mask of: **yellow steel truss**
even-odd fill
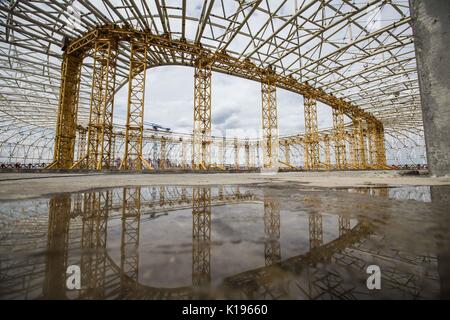
[[[319,138],[317,116],[317,107],[316,100],[309,96],[304,96],[304,107],[305,129],[305,167],[309,169],[318,169],[320,164],[319,143]]]
[[[363,169],[367,169],[366,153],[365,134],[364,136],[363,120],[360,118],[354,118],[353,121],[353,136],[354,158],[354,164],[356,168]]]
[[[96,39],[93,56],[94,60],[90,113],[88,128],[88,140],[86,162],[74,165],[84,166],[90,169],[96,169],[109,168],[111,164],[111,154],[113,130],[113,116],[117,51],[117,40],[109,37],[105,37]]]
[[[386,162],[386,158],[385,145],[384,140],[385,142],[384,132],[384,128],[382,124],[377,124],[377,132],[375,141],[376,147],[377,166],[384,169],[388,168]]]
[[[208,169],[211,163],[211,80],[212,76],[211,63],[208,59],[201,58],[196,61],[194,75],[194,123],[192,147],[192,165],[194,169]]]
[[[61,78],[60,93],[56,133],[54,153],[54,162],[47,168],[68,168],[72,166],[74,158],[74,150],[76,134],[78,101],[79,97],[81,70],[83,55],[79,53],[70,54],[64,53],[61,71]]]
[[[344,115],[343,109],[340,107],[336,107],[338,108],[333,108],[332,115],[333,113],[333,138],[334,142],[335,162],[336,169],[342,170],[347,167],[346,154],[345,134]]]
[[[324,145],[324,150],[325,158],[324,165],[326,169],[330,169],[331,167],[331,163],[330,144],[330,139],[329,135],[324,135],[323,139]]]
[[[174,55],[181,54],[190,60],[195,68],[194,103],[194,126],[192,142],[192,166],[197,169],[208,169],[211,164],[211,73],[213,69],[219,71],[262,82],[263,136],[262,146],[263,156],[262,167],[278,167],[279,149],[276,98],[276,86],[305,96],[305,115],[306,129],[305,146],[306,168],[311,169],[320,168],[320,159],[317,121],[316,100],[333,107],[333,137],[336,159],[336,168],[343,169],[346,165],[346,149],[343,119],[345,113],[351,120],[360,119],[373,124],[377,129],[376,139],[372,139],[374,131],[369,134],[370,142],[369,154],[372,158],[375,149],[377,167],[385,167],[384,137],[382,123],[371,114],[347,102],[320,89],[315,89],[307,83],[302,83],[289,76],[278,74],[271,69],[259,67],[248,59],[240,60],[223,52],[212,52],[199,44],[176,40],[127,27],[106,26],[97,28],[66,44],[62,72],[61,90],[56,133],[54,161],[49,167],[54,168],[86,167],[92,169],[110,168],[113,157],[113,127],[112,121],[114,101],[116,64],[118,53],[117,46],[119,41],[130,42],[130,54],[129,95],[125,144],[125,155],[120,168],[138,169],[151,166],[142,158],[142,123],[146,61],[145,57],[149,46],[171,51]],[[92,52],[94,60],[90,117],[88,127],[88,140],[85,158],[73,165],[78,97],[81,68],[83,57]],[[365,156],[364,128],[360,128],[363,136],[353,135],[358,141],[350,151],[357,159],[350,167],[358,168],[367,166]]]
[[[125,147],[123,161],[120,168],[124,169],[141,170],[143,165],[148,169],[152,169],[151,165],[145,160],[142,153],[143,141],[143,129],[145,93],[145,89],[147,62],[147,45],[145,41],[132,41],[130,49],[130,63],[128,85],[128,101],[125,143]]]
[[[78,160],[84,159],[85,157],[86,149],[86,145],[87,141],[86,140],[87,136],[87,132],[86,128],[82,127],[83,126],[78,126],[77,129],[78,134],[77,151],[77,156]]]
[[[261,82],[262,86],[262,118],[263,140],[262,144],[263,154],[263,168],[274,168],[278,167],[279,155],[278,121],[277,116],[277,111],[276,88],[271,77],[267,77]]]

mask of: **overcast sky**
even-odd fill
[[[145,108],[145,121],[156,123],[164,127],[168,127],[176,132],[191,133],[193,125],[193,76],[194,68],[179,66],[165,66],[149,69],[147,73]],[[218,73],[212,73],[212,126],[213,135],[221,136],[225,134],[229,137],[258,137],[261,126],[261,84],[256,82]],[[304,131],[303,98],[299,95],[278,88],[277,95],[279,130],[281,135],[296,133]],[[124,86],[118,93],[116,97],[116,116],[119,122],[123,122],[125,117],[126,101],[128,86]],[[319,104],[318,109],[319,126],[323,128],[331,126],[331,109]]]

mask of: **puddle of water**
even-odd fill
[[[160,187],[128,187],[72,194],[62,194],[47,198],[0,203],[0,299],[7,299],[243,299],[377,299],[450,298],[450,216],[448,212],[450,187],[384,188],[354,188],[346,191],[310,191],[287,188],[219,186],[205,187],[164,186]],[[371,264],[381,268],[381,290],[368,290],[366,269]],[[67,286],[69,266],[79,266],[81,289],[71,290]]]

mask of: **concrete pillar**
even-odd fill
[[[418,67],[418,72],[421,95],[422,108],[428,163],[431,174],[438,176],[450,174],[450,61],[449,57],[450,47],[450,0],[410,0],[412,22]]]

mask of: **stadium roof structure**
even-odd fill
[[[259,67],[270,67],[283,76],[288,76],[346,100],[370,113],[383,123],[386,132],[419,132],[423,131],[418,79],[408,0],[281,0],[277,1],[261,0],[246,1],[214,0],[195,1],[145,0],[57,0],[45,1],[13,0],[0,2],[0,124],[3,140],[20,132],[51,135],[55,127],[60,89],[62,48],[67,40],[74,39],[99,26],[115,24],[121,26],[125,25],[173,39],[184,39],[189,43],[197,44],[214,52],[222,52],[239,59],[248,59]],[[92,61],[84,62],[80,93],[78,122],[88,124]],[[149,56],[149,66],[190,64],[162,51]],[[128,82],[127,62],[118,58],[117,90]],[[118,50],[126,55],[130,48],[122,44]]]

